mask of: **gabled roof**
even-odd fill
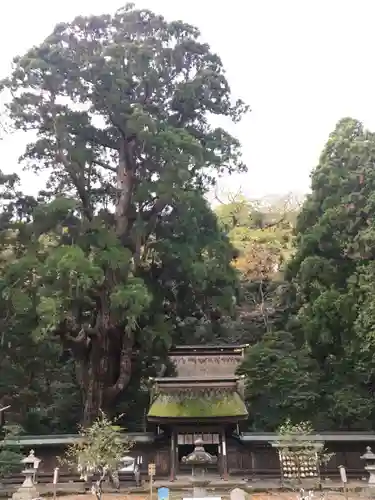
[[[239,393],[238,381],[241,377],[231,376],[224,377],[185,377],[161,378],[155,379],[154,390],[155,394],[148,413],[148,420],[156,422],[194,419],[204,421],[221,419],[231,421],[237,421],[246,419],[248,415],[245,403]]]
[[[195,420],[207,422],[218,420],[236,422],[246,419],[248,414],[245,404],[241,395],[243,387],[238,381],[243,378],[235,375],[236,369],[243,357],[244,350],[248,345],[224,345],[218,346],[193,345],[189,346],[175,346],[170,351],[170,359],[174,362],[178,376],[152,379],[154,396],[148,414],[148,420],[155,422],[181,422]]]
[[[169,355],[170,359],[175,366],[178,377],[202,376],[206,377],[234,375],[237,368],[243,360],[246,345],[226,345],[222,346],[176,346],[169,351]]]
[[[174,392],[158,394],[152,404],[148,413],[148,418],[150,421],[173,420],[187,420],[194,419],[195,423],[212,419],[220,419],[241,420],[247,418],[248,414],[244,402],[237,392],[226,391],[221,394],[217,393],[213,393],[199,394],[199,392],[190,395]]]

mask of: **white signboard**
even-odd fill
[[[117,470],[120,472],[134,472],[135,468],[135,458],[128,456],[124,457],[123,457],[120,462],[120,468]]]

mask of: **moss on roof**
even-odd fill
[[[240,395],[236,392],[228,392],[220,393],[216,392],[202,394],[193,392],[189,393],[159,393],[152,403],[148,413],[148,417],[155,418],[195,418],[236,417],[240,418],[248,415],[246,407]]]

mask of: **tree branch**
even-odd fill
[[[117,172],[117,168],[110,165],[97,159],[93,159],[95,160],[92,160],[92,163],[97,165],[107,170],[111,171],[115,173]]]
[[[147,222],[145,234],[145,241],[154,229],[157,221],[157,219],[160,214],[168,204],[166,197],[161,197],[156,200],[153,207],[149,212],[145,213],[143,218]]]
[[[64,142],[61,131],[59,128],[57,118],[55,106],[55,95],[53,91],[51,91],[51,99],[50,99],[52,119],[56,142],[57,149],[56,153],[58,161],[62,163],[66,171],[69,175],[74,185],[81,200],[84,213],[89,221],[92,221],[93,217],[93,213],[88,193],[85,188],[83,176],[79,177],[75,171],[71,161],[66,156],[64,153],[64,149],[69,149],[66,147],[64,148]]]
[[[128,214],[131,203],[134,185],[134,167],[132,159],[132,145],[127,142],[126,138],[121,139],[119,154],[119,164],[117,170],[117,189],[118,195],[115,209],[116,231],[118,237],[123,238],[126,234],[128,227]]]
[[[278,226],[280,224],[285,221],[285,213],[281,218],[276,221],[272,222],[262,225],[261,230],[268,229],[272,227]]]
[[[160,214],[167,205],[169,200],[166,200],[167,197],[157,198],[151,210],[142,214],[142,219],[145,224],[145,228],[143,234],[136,232],[132,237],[132,242],[134,245],[133,257],[134,265],[137,270],[141,262],[144,262],[146,254],[149,248],[147,241],[151,234],[154,230],[156,226],[158,218]],[[141,257],[141,252],[142,246],[144,251],[143,257]]]
[[[91,341],[85,329],[81,328],[77,333],[78,328],[75,326],[74,322],[71,318],[67,318],[60,322],[60,323],[56,328],[54,332],[55,335],[60,337],[62,344],[71,349],[74,355],[81,356],[87,352]]]

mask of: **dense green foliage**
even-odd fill
[[[374,362],[375,356],[374,329],[375,269],[373,264],[375,228],[374,208],[375,176],[375,134],[366,131],[360,123],[352,119],[345,119],[339,122],[324,148],[318,165],[312,175],[312,192],[306,200],[299,215],[296,228],[296,251],[287,268],[286,283],[277,299],[283,313],[273,332],[251,348],[241,371],[248,373],[247,398],[253,413],[252,425],[258,428],[274,428],[288,416],[294,421],[311,420],[315,428],[324,429],[369,429],[375,424],[374,383]],[[266,405],[273,408],[272,415],[263,413]],[[283,334],[278,328],[288,331]]]
[[[29,144],[21,161],[39,175],[42,187],[37,197],[26,196],[18,188],[16,176],[2,176],[3,191],[0,236],[2,261],[0,315],[9,350],[0,354],[6,359],[15,389],[1,387],[1,397],[11,396],[14,413],[43,413],[50,426],[61,412],[70,411],[78,389],[83,401],[83,422],[90,424],[102,408],[112,412],[117,404],[129,408],[143,391],[130,391],[132,400],[121,400],[133,383],[143,388],[148,376],[166,371],[165,354],[171,342],[192,341],[194,332],[203,330],[213,337],[219,335],[221,318],[232,315],[237,279],[231,264],[233,249],[203,196],[213,183],[213,175],[244,170],[238,141],[223,129],[211,127],[209,117],[214,114],[237,122],[248,108],[240,101],[233,102],[220,58],[199,41],[199,30],[181,22],[169,22],[151,12],[127,6],[112,15],[82,17],[58,25],[43,43],[14,60],[13,72],[1,85],[12,94],[8,112],[14,128],[34,132],[35,140]],[[42,370],[34,367],[46,357],[48,361]],[[66,392],[68,407],[60,408]],[[71,383],[74,368],[75,384]]]
[[[2,431],[2,438],[0,441],[0,479],[10,473],[18,473],[22,468],[21,460],[24,458],[21,451],[21,447],[13,444],[13,441],[17,441],[17,439],[20,434],[22,429],[16,425],[5,425]],[[9,441],[12,441],[12,444],[10,445]]]

